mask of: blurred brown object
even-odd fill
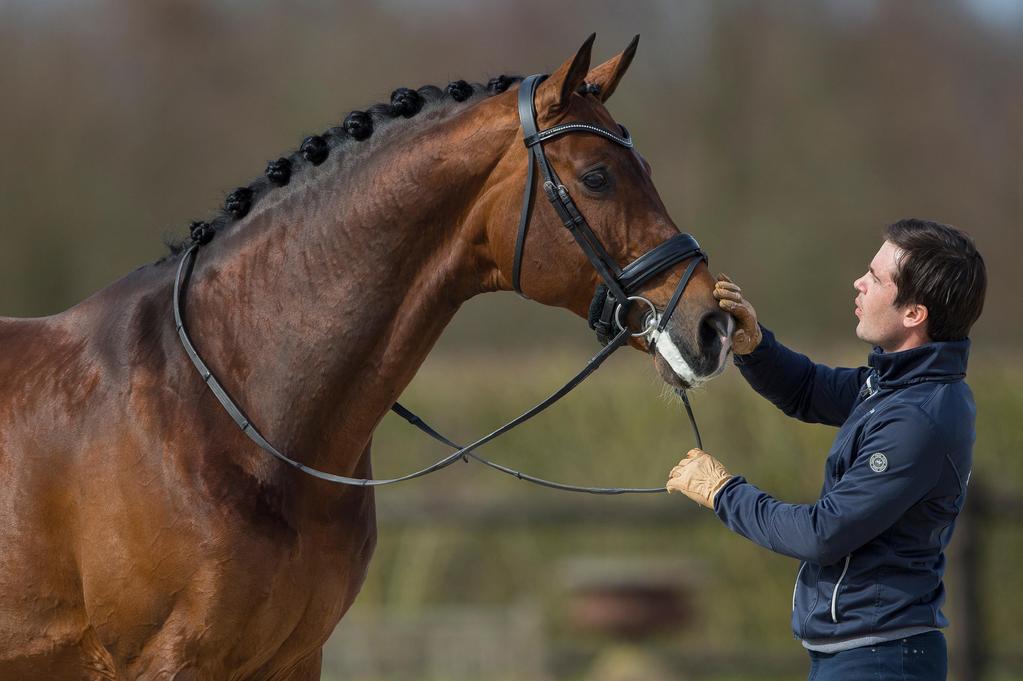
[[[667,563],[663,560],[595,558],[570,560],[564,571],[567,594],[566,619],[570,627],[581,631],[622,639],[638,640],[662,633],[685,629],[693,619],[694,610],[692,589],[688,583],[688,569],[680,563]]]

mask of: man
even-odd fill
[[[672,470],[666,486],[711,509],[731,529],[766,548],[800,560],[793,598],[792,628],[811,656],[810,679],[946,679],[947,653],[942,629],[949,623],[943,614],[945,551],[964,500],[971,470],[975,406],[965,378],[971,327],[981,313],[986,287],[985,264],[969,237],[948,225],[910,218],[886,227],[884,241],[865,274],[854,282],[858,337],[874,346],[865,368],[826,368],[783,346],[757,322],[755,312],[736,285],[722,275],[714,293],[721,307],[733,315],[739,324],[733,339],[735,362],[751,386],[792,418],[840,427],[826,461],[824,486],[819,500],[811,505],[782,503],[738,476],[733,476],[711,455],[695,448]]]

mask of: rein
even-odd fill
[[[441,434],[412,412],[397,402],[391,410],[432,438],[455,450],[427,467],[399,477],[383,479],[354,478],[321,471],[287,456],[267,441],[228,394],[199,355],[186,331],[182,311],[186,289],[199,248],[210,239],[197,239],[183,254],[176,273],[173,294],[173,309],[177,333],[187,355],[219,403],[247,437],[263,450],[284,463],[308,475],[333,483],[364,487],[376,487],[418,478],[449,466],[460,459],[467,462],[471,458],[493,469],[531,483],[560,490],[606,495],[667,492],[665,487],[639,488],[586,487],[560,483],[525,474],[479,456],[475,450],[534,417],[558,401],[585,380],[612,354],[632,337],[645,336],[653,348],[664,330],[699,262],[708,260],[694,238],[687,234],[678,234],[642,255],[624,268],[619,267],[579,211],[548,161],[543,150],[543,143],[563,134],[577,133],[596,134],[622,146],[632,148],[631,136],[622,126],[622,136],[588,123],[567,123],[538,132],[533,101],[536,88],[547,76],[535,75],[524,79],[520,86],[518,104],[525,145],[529,151],[529,163],[515,250],[513,269],[513,287],[522,296],[520,271],[532,205],[533,190],[537,166],[542,173],[544,193],[604,282],[597,287],[590,310],[590,323],[604,347],[570,380],[546,399],[490,433],[463,447]],[[691,260],[666,307],[659,314],[652,302],[632,293],[656,275],[687,259]],[[622,310],[627,311],[633,301],[643,302],[648,308],[643,330],[634,334],[621,320]],[[702,441],[686,391],[676,389],[684,404],[698,447],[702,448]]]

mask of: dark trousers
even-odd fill
[[[939,631],[932,631],[910,637],[829,654],[809,651],[811,664],[808,681],[945,681],[947,676],[947,649],[944,635]]]

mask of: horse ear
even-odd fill
[[[600,97],[602,102],[606,102],[611,96],[630,65],[635,55],[639,40],[639,35],[636,35],[623,52],[591,70],[586,77],[586,82],[600,87]]]
[[[584,81],[589,68],[592,47],[597,34],[593,33],[585,41],[572,59],[567,61],[538,87],[536,96],[537,102],[537,110],[539,117],[556,115],[564,110],[568,103],[571,96]]]

